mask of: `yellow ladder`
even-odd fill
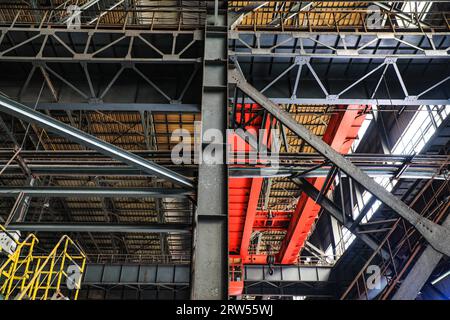
[[[33,251],[35,246],[38,242],[38,240],[34,234],[30,234],[22,242],[15,240],[12,236],[11,238],[16,244],[16,250],[11,254],[9,254],[5,262],[0,267],[0,293],[5,300],[9,299],[12,293],[24,289],[30,276],[34,272],[32,271]],[[8,234],[7,230],[2,226],[0,224],[0,231]]]
[[[65,297],[63,291],[67,294],[66,298],[70,297],[76,301],[81,285],[82,276],[84,272],[86,264],[86,257],[82,250],[66,235],[63,235],[48,256],[34,256],[35,266],[35,271],[29,282],[24,286],[15,299],[45,300]],[[67,282],[63,283],[64,279]]]
[[[49,255],[35,253],[35,244],[39,242],[35,235],[31,234],[23,241],[16,241],[16,249],[0,267],[0,293],[4,300],[13,299],[21,300],[26,299],[30,300],[67,299],[77,299],[86,263],[86,257],[83,251],[66,235],[62,236]],[[4,227],[0,225],[0,230],[7,233]]]

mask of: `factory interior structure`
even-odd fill
[[[0,1],[0,300],[450,300],[450,152],[450,1],[365,1],[79,0]]]

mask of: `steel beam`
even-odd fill
[[[52,118],[30,108],[6,97],[0,95],[0,111],[1,111],[28,122],[36,124],[46,129],[87,147],[93,148],[101,153],[121,161],[141,170],[148,174],[157,176],[189,189],[193,189],[193,184],[191,180],[179,174],[136,155],[106,142],[84,132]]]
[[[393,296],[391,300],[414,300],[440,261],[443,257],[443,254],[437,251],[431,246],[429,244],[421,254],[419,258],[411,269],[406,277],[401,283],[398,289]],[[450,225],[450,216],[448,216],[442,225],[449,227]]]
[[[2,38],[7,35],[13,40],[17,33],[21,40],[24,34],[26,39],[17,41],[0,52],[1,60],[15,62],[42,63],[137,63],[187,63],[192,64],[201,63],[201,58],[196,54],[197,50],[188,50],[198,43],[202,42],[201,29],[191,30],[125,30],[121,28],[109,29],[100,27],[83,29],[34,27],[30,28],[16,27],[0,27]],[[32,41],[42,41],[42,50],[31,50],[32,54],[22,54],[23,47],[30,47]],[[51,45],[60,52],[65,54],[53,56],[46,54]],[[146,50],[147,54],[143,56],[136,56],[133,51]],[[184,43],[183,47],[176,47],[176,51],[172,50],[177,37],[180,44]],[[131,52],[121,50],[125,44]],[[118,56],[117,52],[124,52]],[[81,47],[83,52],[78,52]]]
[[[136,285],[140,286],[153,285],[172,286],[170,285],[185,286],[189,286],[190,277],[188,264],[139,264],[111,264],[87,263],[82,283],[82,287],[86,285],[91,286],[113,285],[117,286],[121,285],[130,286]]]
[[[325,195],[320,196],[320,191],[312,184],[305,179],[294,178],[293,181],[300,185],[301,189],[312,199],[321,199],[318,201],[316,200],[317,205],[318,204],[326,211],[337,220],[340,224],[345,226],[348,230],[352,229],[353,221],[349,220],[344,221],[342,213],[342,209],[338,207],[329,199]],[[358,225],[352,231],[355,236],[359,238],[368,246],[373,250],[377,250],[379,246],[370,236],[366,234],[360,233],[361,229]],[[383,258],[389,258],[389,253],[382,249]]]
[[[91,111],[116,111],[120,112],[139,111],[161,112],[166,113],[177,113],[181,112],[192,113],[200,113],[200,106],[197,104],[169,103],[166,104],[162,103],[38,103],[36,109],[39,110],[63,110],[72,111],[76,110]],[[25,104],[34,108],[34,104],[30,103]]]
[[[181,198],[194,195],[193,193],[182,189],[176,189],[172,188],[168,189],[160,188],[108,188],[76,187],[45,187],[41,186],[35,187],[27,187],[0,187],[0,197],[14,197],[22,193],[27,196],[40,197],[74,197],[78,198],[83,197],[119,197],[142,198],[148,197],[155,198]]]
[[[37,152],[21,151],[20,155],[26,160],[28,169],[36,176],[105,176],[109,175],[116,176],[126,175],[131,176],[141,176],[141,170],[125,165],[118,165],[109,160],[97,162],[99,154],[92,152]],[[443,180],[447,178],[443,172],[441,173],[439,168],[447,163],[446,159],[440,156],[418,155],[409,160],[405,156],[370,154],[353,154],[344,156],[371,177],[394,177],[404,165],[405,161],[409,161],[409,166],[397,177],[407,179],[428,179],[432,177],[438,180]],[[281,161],[279,169],[257,167],[229,166],[230,177],[245,177],[249,178],[262,177],[266,178],[273,177],[289,177],[293,175],[306,178],[322,178],[328,175],[331,166],[325,165],[320,168],[311,171],[315,164],[323,163],[324,157],[312,154],[291,154],[286,159],[294,158],[301,163],[294,166],[290,163],[285,164]],[[193,166],[187,167],[169,166],[173,170],[192,177],[197,170]],[[13,175],[22,173],[21,165],[11,163],[4,171],[3,175]],[[0,164],[7,163],[14,153],[13,151],[0,151]],[[139,152],[135,154],[145,157],[157,157],[164,160],[168,155],[149,152]],[[59,159],[58,163],[51,162],[45,163],[46,159]],[[93,160],[95,163],[89,164],[86,160]],[[68,162],[63,160],[73,158]],[[344,172],[343,177],[347,176]]]
[[[320,206],[313,200],[316,198],[310,198],[305,195],[300,195],[292,219],[285,237],[284,238],[278,256],[279,261],[284,264],[295,263],[313,226],[320,211]],[[366,107],[361,105],[348,105],[344,113],[338,113],[332,116],[323,137],[323,141],[336,151],[344,154],[348,153],[362,123],[364,121],[365,115],[363,111]],[[315,188],[322,189],[327,183],[327,178],[318,178],[312,182]]]
[[[248,250],[253,229],[257,211],[258,203],[261,191],[263,179],[261,178],[253,178],[251,184],[246,213],[245,216],[245,222],[243,230],[240,251],[240,256],[244,257],[248,256]]]
[[[269,274],[269,267],[266,265],[249,265],[244,267],[244,285],[243,294],[262,296],[295,296],[324,297],[333,297],[333,284],[329,278],[332,267],[327,266],[286,265],[280,266],[273,266],[273,274]]]
[[[450,41],[450,32],[435,33],[431,31],[427,33],[419,32],[356,32],[328,32],[324,31],[306,32],[291,32],[285,31],[281,32],[259,31],[230,31],[230,38],[233,42],[232,49],[229,53],[231,57],[259,57],[288,58],[305,57],[321,59],[369,59],[383,59],[387,57],[402,59],[446,59],[450,58],[448,45]],[[429,38],[433,41],[434,47],[430,45]]]
[[[82,285],[94,285],[98,286],[105,285],[125,285],[132,286],[136,285],[140,286],[153,285],[189,285],[189,265],[185,264],[148,264],[144,265],[140,264],[125,263],[121,264],[109,264],[91,263],[86,265],[86,271],[84,275]],[[274,273],[269,275],[267,265],[253,265],[244,267],[244,280],[249,287],[254,286],[261,282],[267,284],[271,283],[296,284],[302,283],[311,285],[315,283],[328,283],[331,271],[331,267],[327,266],[299,266],[295,265],[279,266],[274,266]]]
[[[82,232],[105,233],[191,233],[191,227],[189,224],[173,223],[162,224],[156,223],[122,224],[89,223],[40,223],[24,222],[22,223],[11,223],[8,225],[8,229],[13,230],[17,230],[25,232]]]
[[[420,291],[442,258],[443,254],[437,251],[430,246],[428,246],[425,250],[421,255],[410,271],[405,279],[401,282],[400,286],[397,291],[392,298],[392,300],[415,300]]]
[[[74,165],[29,165],[31,172],[37,176],[135,176],[141,176],[141,171],[127,166],[95,165],[82,165],[78,166]],[[328,174],[329,170],[325,168],[303,173],[309,167],[282,168],[275,170],[272,168],[252,168],[230,167],[229,172],[230,177],[239,178],[262,178],[289,177],[293,175],[306,178],[325,178]],[[436,175],[437,171],[429,168],[423,168],[419,167],[415,168],[410,167],[397,178],[408,179],[428,179],[433,178],[437,180],[444,180],[448,178],[443,174]],[[378,168],[369,168],[360,164],[355,164],[365,173],[370,177],[395,177],[398,170],[394,167],[383,168],[383,165]],[[22,172],[18,165],[10,165],[2,174],[7,175],[21,174]],[[173,170],[188,176],[192,176],[196,173],[196,168],[173,168]],[[348,175],[344,174],[341,176],[345,177]]]
[[[347,105],[355,103],[365,105],[401,106],[433,105],[446,105],[450,104],[450,98],[443,98],[411,99],[407,98],[401,99],[390,99],[386,98],[376,99],[365,98],[360,96],[356,96],[352,98],[336,98],[332,97],[314,98],[294,98],[272,97],[269,100],[276,104],[287,104],[310,105]],[[255,103],[254,99],[245,99],[245,103]]]
[[[257,282],[261,281],[268,282],[325,282],[329,280],[330,275],[332,268],[331,266],[317,266],[295,265],[280,265],[272,266],[273,274],[269,274],[269,266],[265,265],[246,265],[244,268],[244,281],[249,282]]]
[[[194,216],[193,255],[191,293],[191,298],[195,300],[213,299],[211,300],[226,299],[228,294],[228,248],[227,181],[228,177],[224,146],[220,143],[216,145],[216,152],[223,153],[217,164],[213,159],[203,157],[203,160],[199,166],[198,183],[198,206]],[[228,28],[227,21],[227,1],[206,2],[207,10],[204,43],[202,106],[202,132],[209,130],[219,130],[224,138],[227,126],[227,106],[228,86],[227,73],[228,63],[227,48],[228,44],[227,33]],[[209,138],[202,136],[202,150],[213,147],[212,143],[218,143]]]
[[[332,162],[335,165],[382,202],[405,219],[415,227],[419,232],[437,251],[450,256],[450,229],[436,224],[424,217],[420,215],[390,193],[328,145],[305,127],[297,122],[290,114],[274,103],[249,84],[241,74],[234,68],[229,74],[229,79],[234,83],[242,90],[270,113],[289,129]]]

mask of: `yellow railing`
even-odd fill
[[[34,234],[29,234],[21,243],[12,237],[11,238],[16,244],[16,250],[11,254],[9,254],[5,262],[0,267],[0,292],[5,300],[9,299],[12,293],[18,290],[22,290],[25,286],[32,272],[31,267],[32,267],[33,253],[34,248],[38,241]],[[0,224],[0,231],[8,234],[7,230],[2,226]]]
[[[32,233],[22,242],[16,241],[17,246],[15,250],[0,267],[0,292],[5,300],[12,299],[23,300],[21,299],[36,300],[59,299],[77,299],[86,263],[86,257],[82,250],[66,235],[62,236],[49,255],[36,254],[34,249],[38,240]],[[0,230],[7,232],[1,225]]]

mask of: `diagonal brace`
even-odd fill
[[[350,230],[352,228],[353,222],[349,220],[344,221],[343,217],[341,213],[342,209],[340,208],[333,202],[327,197],[322,195],[317,202],[320,206],[332,216],[340,223]],[[320,194],[319,190],[315,188],[315,186],[303,178],[292,178],[292,181],[300,186],[303,191],[312,199],[318,199]],[[360,229],[358,225],[354,230],[353,234],[362,240],[368,246],[373,250],[377,250],[379,246],[371,237],[366,234],[359,233]],[[389,258],[389,253],[382,249],[383,258]]]

